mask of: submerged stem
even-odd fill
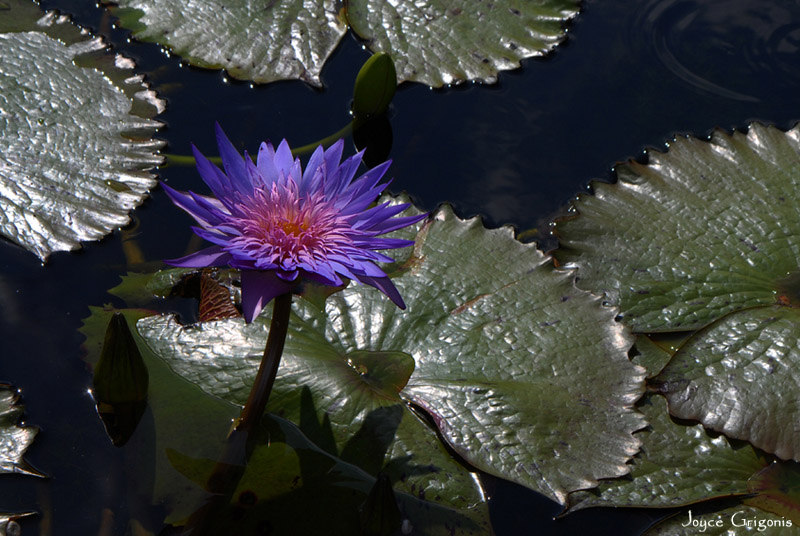
[[[243,432],[250,432],[263,414],[275,380],[284,346],[290,316],[292,296],[291,292],[277,296],[274,300],[272,316],[268,338],[260,366],[238,424],[235,430]]]

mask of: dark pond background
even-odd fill
[[[535,228],[546,234],[547,224],[591,179],[612,180],[613,162],[642,157],[645,146],[662,149],[675,134],[707,135],[712,128],[741,129],[754,119],[789,128],[800,116],[800,2],[786,0],[588,0],[569,30],[568,41],[547,58],[525,61],[521,70],[501,74],[499,83],[432,90],[419,84],[404,84],[397,93],[391,110],[393,192],[406,191],[428,211],[447,200],[463,218],[481,213],[489,227],[512,223],[520,230]],[[155,524],[164,517],[157,509],[132,512],[137,499],[128,490],[124,449],[111,447],[87,391],[92,377],[81,359],[82,337],[77,331],[90,305],[123,304],[105,292],[127,271],[119,232],[101,242],[88,244],[78,253],[56,253],[44,267],[34,256],[9,243],[0,242],[0,379],[21,388],[28,422],[42,428],[26,459],[51,477],[48,481],[13,475],[0,476],[0,507],[13,511],[36,509],[41,515],[22,524],[24,534],[61,535],[98,535],[103,508],[115,512],[113,535],[125,534],[131,515]],[[296,81],[253,88],[247,83],[228,81],[223,73],[188,68],[153,44],[128,42],[128,31],[112,28],[113,17],[94,4],[78,0],[42,1],[42,7],[71,14],[79,24],[106,38],[115,50],[133,58],[152,85],[169,102],[158,137],[169,141],[168,153],[188,154],[191,141],[207,154],[215,154],[213,121],[219,121],[237,146],[253,151],[261,140],[287,138],[292,146],[305,145],[335,132],[347,123],[353,79],[368,54],[354,37],[348,35],[323,71],[324,90],[316,90]],[[494,527],[498,535],[637,534],[665,512],[641,510],[587,510],[553,522],[559,506],[519,486],[488,479]],[[189,218],[171,205],[160,189],[134,213],[139,222],[137,241],[148,261],[182,255],[190,238]],[[176,189],[203,189],[193,168],[168,167],[158,173]]]

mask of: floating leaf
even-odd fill
[[[347,29],[336,0],[278,0],[266,3],[254,0],[209,0],[202,2],[176,3],[170,0],[116,0],[114,11],[123,26],[130,28],[138,39],[155,42],[165,45],[194,65],[207,68],[223,68],[233,77],[262,83],[288,79],[299,79],[315,86],[322,86],[319,76],[324,63],[333,51]]]
[[[670,418],[663,397],[650,395],[637,406],[646,416],[650,426],[635,435],[642,441],[642,448],[632,462],[630,477],[603,481],[597,489],[589,492],[578,492],[570,495],[571,510],[602,506],[627,507],[672,507],[686,505],[714,498],[749,494],[748,480],[770,462],[748,445],[732,446],[727,438],[721,435],[712,436],[700,425],[675,424]]]
[[[708,427],[734,438],[743,439],[764,450],[785,459],[800,459],[800,429],[790,424],[800,421],[800,402],[797,397],[800,387],[800,309],[781,306],[752,308],[732,313],[697,333],[681,347],[655,381],[656,386],[668,399],[671,413],[680,418],[698,420]]]
[[[0,384],[0,473],[17,473],[38,476],[45,476],[29,466],[22,458],[25,452],[32,442],[38,432],[38,428],[27,426],[20,426],[18,423],[25,408],[18,404],[19,395],[16,390],[5,384]]]
[[[438,87],[470,80],[491,83],[496,81],[498,71],[517,68],[521,59],[543,55],[553,48],[565,38],[564,24],[578,13],[579,2],[572,0],[543,0],[535,2],[516,0],[496,2],[477,2],[473,0],[418,0],[399,2],[387,2],[380,0],[350,0],[347,4],[347,19],[352,28],[373,52],[385,52],[393,57],[400,81],[411,80]]]
[[[578,267],[579,287],[604,293],[613,304],[620,306],[623,321],[639,333],[698,329],[734,310],[763,305],[798,302],[797,272],[800,265],[800,222],[796,214],[800,201],[800,125],[787,132],[754,123],[746,134],[715,131],[708,142],[689,137],[676,139],[667,152],[648,151],[648,164],[629,162],[617,167],[617,184],[593,183],[594,195],[580,195],[574,204],[578,214],[558,222],[555,228],[562,247],[555,253],[558,261],[569,267]]]
[[[659,373],[672,357],[672,353],[666,350],[656,342],[646,335],[641,334],[636,337],[634,362],[647,370],[647,378],[652,377]]]
[[[256,443],[228,506],[216,511],[207,522],[210,533],[256,534],[267,522],[274,534],[383,534],[374,532],[361,532],[364,508],[370,501],[369,493],[376,487],[376,479],[353,464],[342,461],[309,441],[295,425],[269,414],[262,422],[259,432],[264,438]],[[397,516],[398,526],[402,520],[418,534],[434,536],[474,536],[492,533],[488,524],[478,524],[462,511],[433,503],[407,493],[393,493],[389,500],[396,500],[395,504],[379,505]],[[216,463],[210,460],[191,459],[171,450],[168,457],[178,470],[201,486],[205,485]],[[308,515],[308,504],[314,504],[314,515]],[[388,478],[383,477],[384,485],[392,486]],[[372,507],[373,521],[377,513]]]
[[[597,480],[627,473],[626,461],[638,450],[639,442],[631,434],[645,423],[631,407],[642,391],[643,370],[627,360],[630,337],[595,297],[573,288],[572,274],[554,270],[545,256],[535,248],[515,241],[511,229],[486,230],[477,219],[462,221],[446,206],[418,231],[413,252],[395,253],[403,264],[391,275],[409,307],[404,313],[372,289],[354,285],[330,296],[324,304],[297,298],[281,367],[268,410],[302,424],[301,393],[308,386],[317,410],[315,423],[330,422],[335,445],[344,460],[377,468],[404,460],[420,469],[395,485],[399,491],[413,492],[443,503],[465,507],[477,501],[467,476],[433,446],[435,439],[408,409],[408,401],[430,413],[448,444],[477,468],[523,484],[563,503],[568,492],[594,486]],[[235,319],[185,327],[168,317],[144,318],[136,326],[145,340],[177,372],[210,393],[240,404],[245,400],[266,342],[266,316],[249,325]],[[349,455],[341,450],[355,428],[368,427],[362,447],[370,455]],[[415,362],[414,372],[398,396],[395,392],[407,355]],[[382,467],[395,479],[398,469]],[[382,359],[389,364],[376,369]]]
[[[372,0],[352,0],[344,4],[331,0],[277,0],[264,5],[253,0],[210,1],[177,5],[169,0],[116,0],[114,10],[122,24],[132,30],[137,38],[166,45],[194,65],[210,68],[224,68],[234,77],[261,83],[287,79],[301,79],[312,85],[321,86],[319,75],[323,65],[350,25],[374,52],[390,54],[397,67],[398,81],[412,80],[435,86],[472,80],[490,83],[496,81],[498,71],[517,68],[521,59],[544,54],[564,39],[566,22],[578,13],[578,0],[542,0],[534,3],[515,0],[502,2],[444,1],[411,1],[390,3]]]
[[[751,478],[748,484],[749,490],[757,495],[744,500],[745,504],[758,507],[792,520],[794,524],[800,525],[800,466],[795,462],[776,462],[765,468]]]
[[[156,153],[163,143],[147,139],[162,124],[150,119],[165,106],[138,76],[132,75],[133,60],[104,53],[106,46],[100,39],[88,37],[65,18],[30,9],[31,2],[10,0],[10,9],[3,12],[0,39],[0,207],[0,234],[32,251],[44,261],[52,252],[78,248],[80,241],[96,240],[129,222],[128,212],[142,201],[156,181],[146,170],[162,162]]]

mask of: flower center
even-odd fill
[[[349,227],[320,193],[309,195],[300,195],[294,182],[290,180],[287,184],[280,185],[274,184],[268,189],[256,189],[252,197],[245,200],[239,207],[242,215],[228,222],[239,230],[240,235],[231,241],[232,249],[244,254],[252,260],[257,268],[266,269],[277,266],[285,270],[295,271],[298,266],[314,266],[319,261],[324,261],[327,255],[353,243],[347,233]]]

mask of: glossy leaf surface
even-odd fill
[[[655,381],[658,389],[668,398],[671,413],[680,418],[698,420],[706,426],[734,438],[743,439],[764,450],[785,459],[800,459],[800,430],[790,424],[800,421],[800,405],[797,395],[800,390],[800,310],[791,307],[773,306],[742,310],[731,314],[700,331],[683,345]]]
[[[798,299],[797,271],[800,264],[800,225],[795,212],[800,203],[800,125],[787,132],[755,123],[746,134],[715,131],[709,142],[689,137],[676,138],[665,154],[650,149],[647,164],[628,162],[617,167],[617,184],[593,183],[594,195],[580,195],[574,203],[578,214],[558,222],[555,228],[562,246],[555,254],[561,263],[579,268],[579,287],[603,293],[621,308],[623,322],[641,333],[698,329],[734,310],[777,303],[796,303]]]
[[[486,230],[477,219],[462,221],[446,206],[420,227],[413,251],[396,252],[402,264],[391,275],[409,307],[403,312],[372,288],[352,285],[326,300],[296,299],[286,347],[268,410],[302,424],[302,388],[308,387],[318,423],[328,421],[334,436],[329,440],[310,438],[349,460],[365,460],[374,470],[391,463],[396,477],[417,467],[399,489],[464,507],[477,501],[466,474],[436,445],[436,439],[408,408],[409,401],[429,413],[448,443],[470,463],[483,470],[524,484],[562,502],[569,491],[594,486],[597,479],[622,475],[640,443],[630,434],[645,423],[631,407],[642,391],[643,370],[630,363],[626,354],[632,340],[614,319],[614,311],[601,306],[596,298],[573,288],[571,273],[555,271],[541,252],[514,240],[511,229]],[[255,374],[266,338],[266,316],[249,325],[238,319],[184,327],[168,316],[142,319],[136,327],[150,346],[176,371],[211,394],[242,404]],[[341,450],[354,431],[365,426],[363,452],[354,451],[352,459]],[[404,377],[415,364],[407,385]],[[437,471],[423,470],[431,464]]]
[[[0,233],[45,260],[52,252],[78,248],[81,241],[96,240],[129,222],[128,212],[143,200],[156,181],[147,170],[161,162],[157,152],[163,143],[148,139],[160,123],[150,119],[165,106],[133,71],[133,60],[103,52],[107,46],[98,38],[89,38],[66,18],[31,9],[31,3],[12,0],[0,23],[0,106]]]

